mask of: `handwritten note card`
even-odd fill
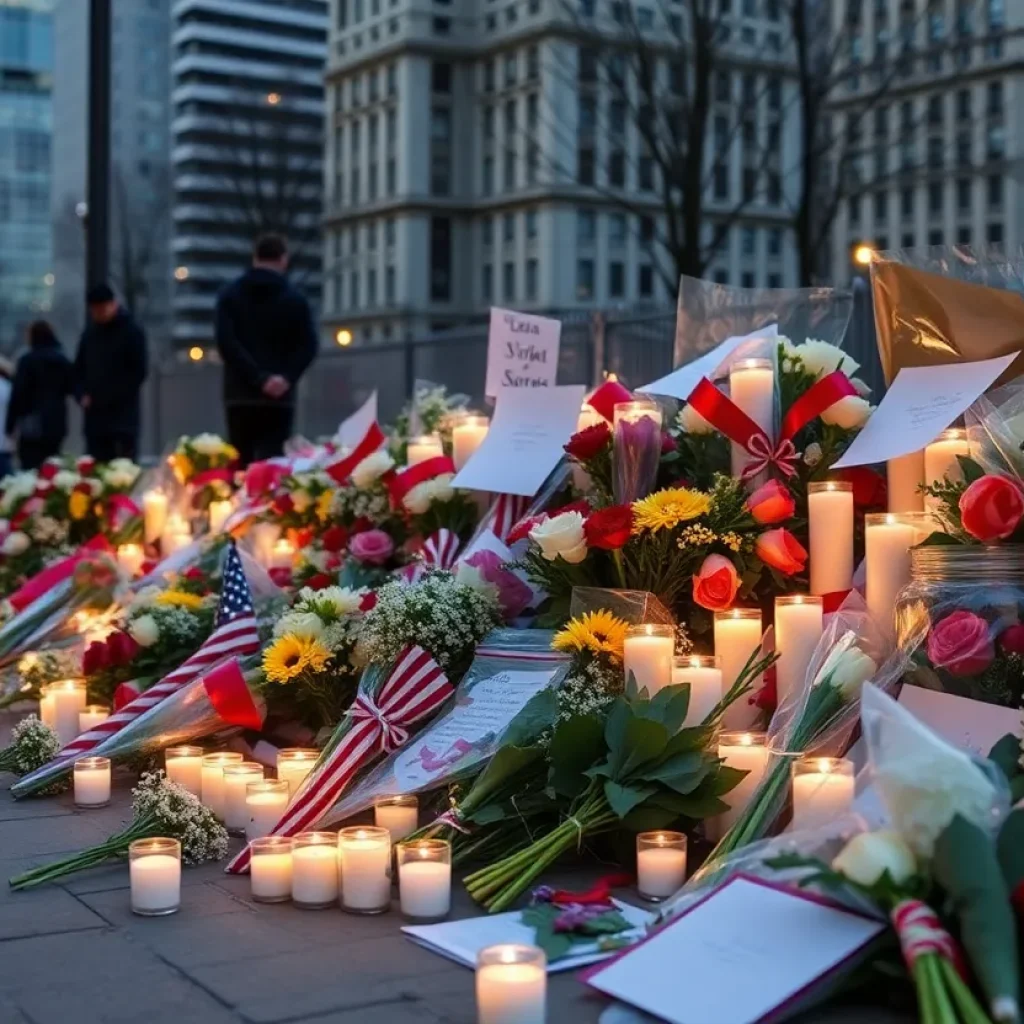
[[[1019,709],[990,704],[942,692],[904,684],[899,694],[899,704],[907,708],[917,718],[941,737],[963,750],[986,757],[994,745],[1007,734],[1021,735],[1021,715]]]
[[[555,387],[559,357],[561,321],[498,308],[491,308],[486,385],[486,395],[493,398],[506,389]]]
[[[902,369],[880,404],[842,458],[834,464],[834,469],[878,463],[921,450],[945,429],[991,386],[1017,356],[1013,354],[984,361]]]
[[[453,481],[453,487],[533,497],[563,456],[563,447],[575,430],[585,390],[583,384],[543,388],[506,388],[499,393],[489,432],[483,442]]]

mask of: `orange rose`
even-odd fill
[[[758,524],[774,524],[790,518],[794,515],[796,506],[794,499],[787,488],[775,480],[769,480],[753,492],[747,500],[747,508]]]
[[[695,602],[701,606],[712,611],[729,609],[735,599],[740,583],[738,574],[733,564],[727,557],[717,554],[712,554],[706,557],[699,570],[697,575],[693,576],[693,597]]]
[[[755,553],[765,564],[786,575],[792,575],[801,572],[805,569],[808,553],[789,531],[782,527],[762,533],[756,541]]]

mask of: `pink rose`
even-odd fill
[[[504,560],[492,550],[480,550],[466,559],[466,564],[476,569],[484,580],[496,587],[499,603],[505,620],[510,621],[522,614],[532,599],[533,595],[531,588],[512,572],[504,568]]]
[[[354,535],[349,541],[349,552],[356,560],[366,564],[375,565],[384,565],[394,552],[394,544],[391,538],[383,530],[371,529]]]
[[[782,527],[762,533],[757,539],[754,552],[765,564],[786,575],[793,575],[803,571],[809,554],[791,533]]]
[[[775,480],[769,480],[753,492],[747,500],[747,507],[755,521],[761,524],[774,524],[790,518],[795,514],[796,505],[792,495],[787,488]]]
[[[927,639],[927,655],[934,667],[943,669],[955,676],[972,676],[984,671],[993,661],[995,652],[989,626],[985,619],[967,610],[958,610],[944,617],[933,625]]]
[[[695,602],[705,608],[713,611],[728,609],[732,604],[738,591],[740,583],[738,574],[733,564],[727,557],[717,554],[712,554],[707,556],[701,566],[697,575],[693,576],[693,597]]]

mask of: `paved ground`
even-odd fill
[[[2,881],[16,873],[104,839],[123,825],[129,810],[130,778],[117,778],[111,807],[78,812],[69,795],[15,803],[0,783],[0,1024],[293,1024],[471,1024],[475,1019],[472,972],[414,945],[400,935],[398,911],[375,918],[355,918],[338,910],[304,912],[289,905],[262,905],[251,902],[248,879],[226,876],[219,865],[184,870],[182,911],[168,918],[140,918],[130,913],[127,864],[103,867],[27,893],[12,893]],[[550,978],[550,1020],[596,1023],[606,1004],[570,974]],[[874,1011],[850,1010],[815,1016],[815,1024],[883,1024],[892,1019]],[[453,912],[458,917],[476,912],[460,889]],[[10,718],[0,715],[0,738],[6,738]]]

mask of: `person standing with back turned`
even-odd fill
[[[255,244],[251,268],[219,293],[216,309],[216,340],[224,365],[224,397],[229,440],[239,452],[242,465],[280,455],[293,428],[297,382],[315,358],[319,346],[318,335],[308,302],[285,278],[289,258],[285,241],[278,235],[264,235]]]
[[[140,427],[140,392],[147,375],[148,363],[145,334],[126,309],[121,306],[107,284],[91,287],[86,296],[90,321],[81,336],[74,366],[76,392],[84,414],[84,431],[88,455],[104,462],[117,458],[136,459]]]

